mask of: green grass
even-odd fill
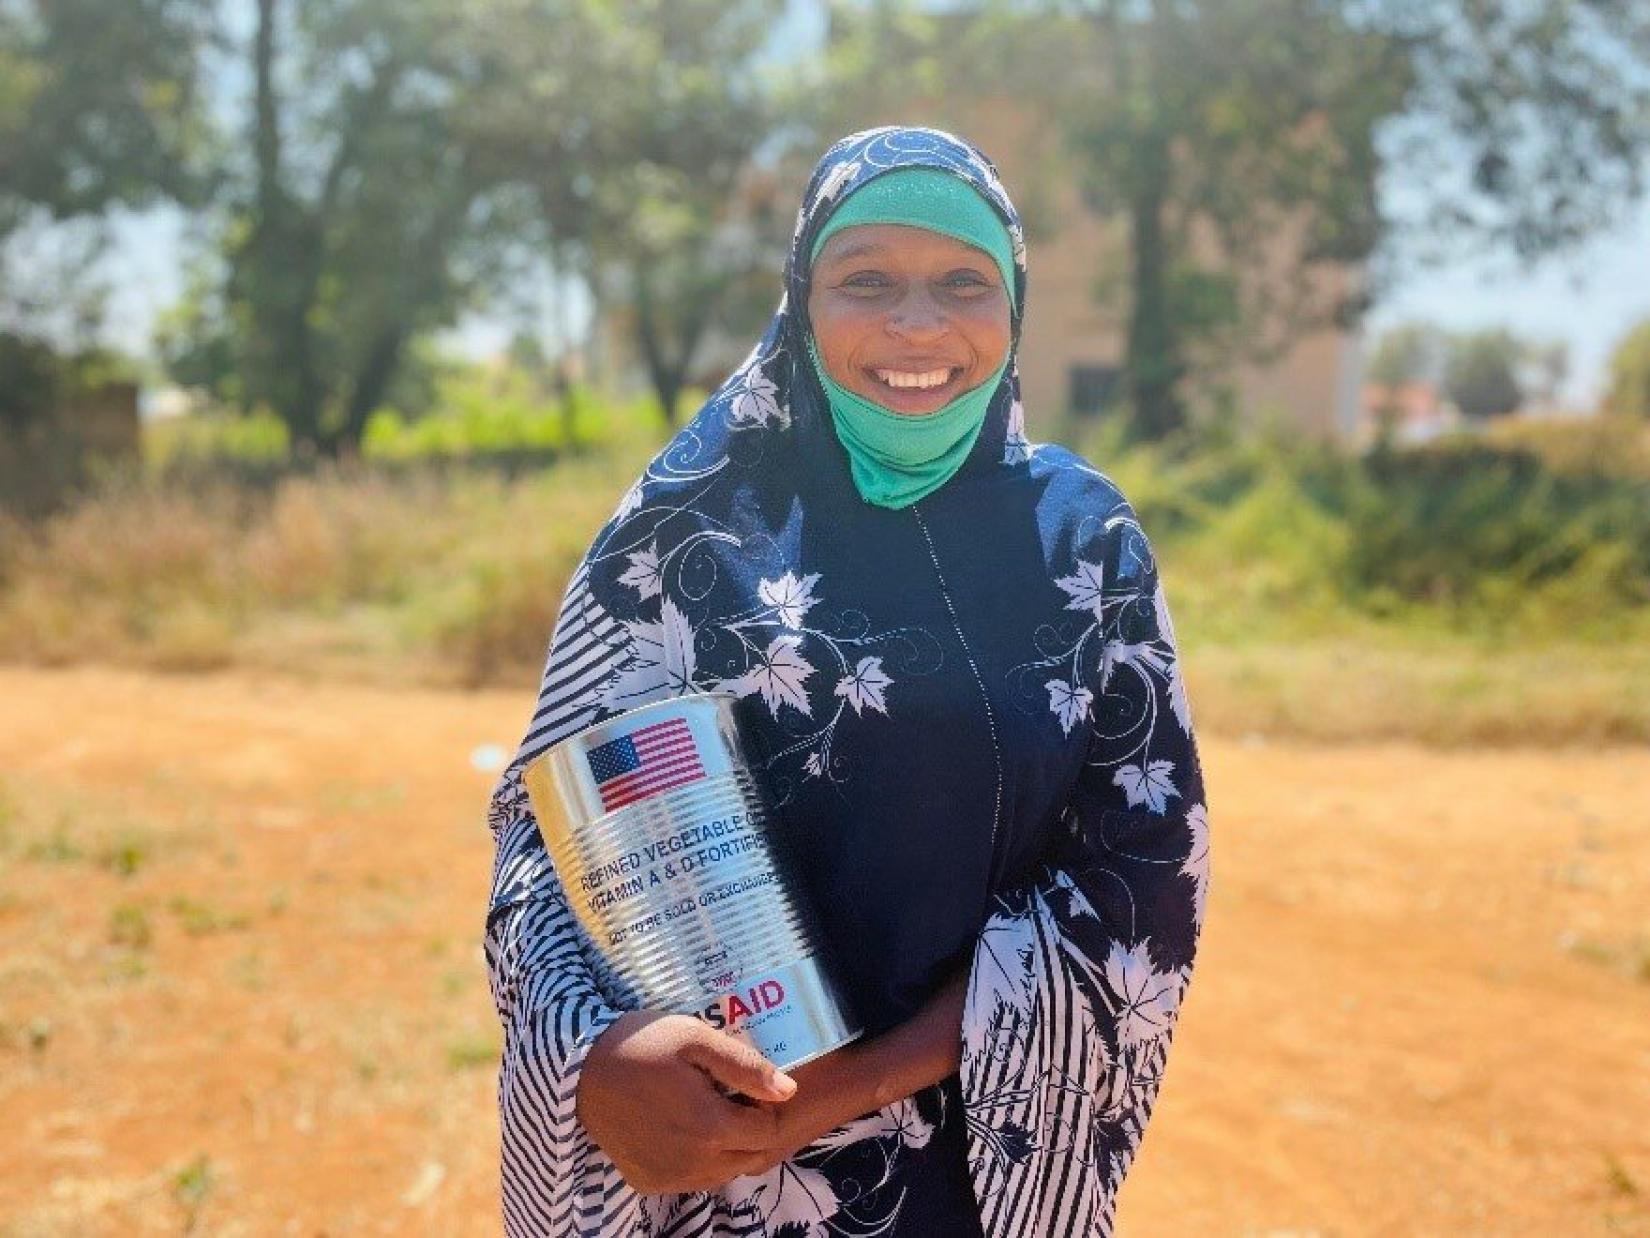
[[[1439,743],[1650,742],[1650,430],[1617,422],[1507,429],[1422,449],[1354,457],[1295,443],[1250,439],[1186,451],[1126,444],[1110,426],[1085,431],[1077,445],[1129,496],[1160,556],[1199,724],[1217,733],[1339,740],[1401,737]],[[528,467],[336,468],[280,473],[258,484],[207,470],[185,489],[164,471],[110,483],[102,492],[39,526],[0,525],[0,659],[36,664],[102,661],[174,671],[246,666],[305,674],[531,690],[565,585],[582,551],[663,435],[645,406],[604,406],[587,399],[577,433],[583,450]],[[440,438],[441,453],[474,456],[538,441],[499,429],[551,415],[505,388],[497,425],[480,387],[453,397]],[[85,859],[86,843],[63,832],[32,840],[33,858],[65,863]],[[149,860],[142,838],[95,853],[106,868],[129,874]]]
[[[501,1037],[496,1029],[482,1030],[471,1029],[452,1036],[446,1045],[446,1060],[448,1068],[454,1072],[493,1066],[497,1063],[501,1049]]]
[[[250,926],[250,917],[242,913],[227,912],[209,903],[188,896],[178,895],[169,902],[168,907],[185,933],[191,936],[208,936],[243,931]]]

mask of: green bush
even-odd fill
[[[1101,430],[1087,443],[1088,453],[1127,493],[1160,552],[1174,563],[1172,590],[1186,597],[1218,640],[1334,630],[1338,621],[1366,618],[1489,635],[1604,636],[1641,617],[1650,600],[1650,431],[1604,423],[1466,437],[1412,449],[1352,457],[1311,444],[1253,440],[1181,458],[1158,448],[1124,447],[1111,430]]]

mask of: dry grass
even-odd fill
[[[567,575],[634,470],[632,462],[602,458],[564,464],[516,482],[481,473],[400,477],[337,471],[282,479],[266,492],[220,484],[191,491],[128,481],[34,529],[11,523],[0,529],[0,659],[45,666],[97,661],[189,672],[237,665],[315,667],[330,673],[407,674],[449,682],[480,683],[540,661]]]
[[[1492,480],[1485,508],[1449,508],[1469,546],[1456,548],[1452,529],[1430,530],[1414,479],[1393,483],[1410,505],[1387,522],[1343,511],[1374,493],[1340,464],[1245,446],[1188,460],[1102,442],[1092,445],[1154,532],[1201,722],[1225,734],[1287,735],[1329,741],[1408,736],[1443,743],[1650,741],[1650,606],[1645,603],[1648,516],[1632,498],[1644,434],[1606,426],[1562,437],[1524,427],[1507,448],[1551,453],[1553,477],[1612,479],[1598,491],[1614,516],[1600,524],[1582,486],[1558,493],[1534,484],[1508,490],[1494,460],[1463,465],[1462,493]],[[28,664],[110,663],[183,673],[236,666],[359,680],[453,686],[532,683],[541,664],[565,583],[584,547],[646,457],[649,439],[633,432],[620,447],[554,464],[515,479],[465,468],[400,474],[330,471],[281,478],[264,487],[126,481],[37,528],[0,522],[0,660]],[[1442,600],[1358,582],[1370,552],[1359,543],[1405,520],[1391,553],[1431,555],[1453,583]],[[1513,558],[1474,574],[1475,554],[1494,552],[1501,522],[1539,531],[1573,518],[1579,550],[1554,571]]]
[[[1443,747],[1514,744],[1579,745],[1650,743],[1650,642],[1627,643],[1615,648],[1587,645],[1495,649],[1461,641],[1375,643],[1352,639],[1286,646],[1262,644],[1197,647],[1187,655],[1189,691],[1197,724],[1218,734],[1242,737],[1294,737],[1329,743],[1410,738]]]

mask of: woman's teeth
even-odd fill
[[[940,369],[921,373],[880,370],[875,371],[876,375],[884,384],[894,388],[929,389],[944,385],[949,379],[952,372],[948,369]]]

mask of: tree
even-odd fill
[[[1526,344],[1524,353],[1525,375],[1523,382],[1528,397],[1539,407],[1550,410],[1558,408],[1563,397],[1563,386],[1570,372],[1570,349],[1566,342],[1560,340]]]
[[[247,326],[243,355],[249,396],[267,400],[287,423],[297,445],[331,455],[353,451],[415,334],[450,320],[466,289],[458,260],[471,239],[471,213],[487,188],[453,135],[454,99],[463,96],[465,67],[443,54],[447,13],[429,1],[343,0],[298,11],[283,0],[257,0],[258,25],[251,52],[256,93],[252,129],[253,175],[235,214],[229,292]],[[319,105],[280,77],[283,8],[291,19],[284,29],[299,81],[324,84]]]
[[[1370,382],[1391,390],[1435,375],[1439,338],[1437,329],[1426,323],[1410,323],[1393,328],[1382,335],[1373,352],[1366,372]]]
[[[71,220],[92,222],[113,206],[140,208],[161,200],[196,201],[202,189],[209,137],[200,97],[201,56],[214,31],[211,0],[126,0],[113,6],[99,0],[11,0],[0,4],[0,315],[27,330],[38,316],[78,300],[71,317],[95,316],[99,298],[82,278],[98,253],[101,237],[94,227],[72,248],[57,244],[55,262],[32,253],[24,279],[5,269],[5,241],[27,225]]]
[[[207,134],[198,100],[201,51],[212,31],[211,0],[125,0],[114,6],[99,0],[12,0],[0,5],[0,235],[36,207],[59,219],[102,212],[114,203],[138,207],[163,196],[186,198],[199,187],[197,158]]]
[[[1275,355],[1304,327],[1351,318],[1362,308],[1358,287],[1340,287],[1333,274],[1368,257],[1382,233],[1376,192],[1379,122],[1401,107],[1412,85],[1411,62],[1395,41],[1351,24],[1337,6],[1309,0],[1250,0],[1133,4],[1118,1],[1083,5],[1070,33],[1081,67],[1062,110],[1089,207],[1127,223],[1129,304],[1124,369],[1136,431],[1150,439],[1172,435],[1184,425],[1187,380],[1224,367],[1237,356]]]
[[[496,70],[467,23],[486,19],[485,6],[462,9],[444,0],[255,0],[252,37],[243,49],[251,83],[249,111],[237,119],[246,139],[241,157],[225,169],[215,211],[215,252],[172,329],[167,351],[185,372],[216,374],[244,406],[266,405],[282,417],[300,454],[332,456],[354,454],[369,416],[384,401],[416,337],[448,323],[506,269],[525,224],[500,172],[470,138],[470,110]]]
[[[1379,286],[1355,276],[1386,244],[1507,245],[1527,259],[1564,247],[1612,220],[1641,191],[1650,117],[1650,8],[1632,0],[1525,0],[1517,5],[1458,0],[1064,0],[1001,6],[992,21],[970,23],[984,35],[957,35],[953,23],[902,21],[900,4],[883,0],[864,21],[893,32],[909,60],[929,30],[968,48],[969,90],[1034,104],[1063,128],[1089,206],[1127,228],[1125,377],[1137,431],[1158,438],[1184,426],[1190,385],[1241,358],[1273,357],[1307,327],[1355,320]],[[1420,189],[1402,215],[1377,193],[1382,177],[1397,168]],[[876,81],[900,80],[884,57]]]
[[[168,352],[184,373],[213,375],[245,405],[266,404],[280,414],[300,452],[348,455],[403,364],[409,343],[529,272],[582,277],[602,295],[625,300],[661,404],[671,416],[705,331],[742,313],[746,271],[757,260],[778,268],[756,245],[733,242],[735,188],[773,125],[766,94],[744,70],[780,6],[775,0],[735,5],[694,0],[480,0],[461,6],[449,0],[256,0],[254,34],[245,50],[252,86],[245,158],[225,180],[215,262],[169,333]]]
[[[1610,414],[1650,421],[1650,319],[1639,324],[1627,333],[1614,349],[1610,365],[1611,383],[1605,402],[1605,408]]]
[[[1475,420],[1515,412],[1523,404],[1524,394],[1516,374],[1526,351],[1518,339],[1504,329],[1465,334],[1451,341],[1444,374],[1444,390],[1464,415]]]
[[[489,32],[510,93],[475,111],[488,148],[509,159],[530,150],[532,173],[526,177],[545,229],[540,245],[556,271],[581,275],[603,306],[628,328],[667,422],[675,423],[679,398],[705,339],[716,327],[744,335],[772,309],[789,214],[777,206],[773,166],[784,144],[787,108],[759,62],[769,31],[784,6],[776,0],[627,0],[606,4],[532,2],[499,12]],[[563,126],[546,125],[546,114],[569,117]]]

